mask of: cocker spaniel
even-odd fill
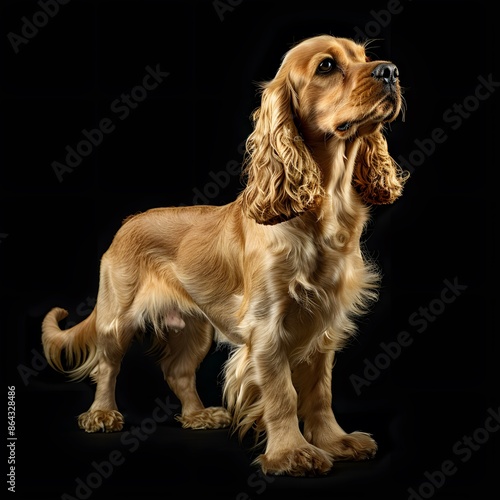
[[[369,215],[369,204],[391,204],[401,195],[406,176],[389,154],[382,128],[398,116],[403,104],[397,66],[387,61],[372,61],[366,56],[365,46],[348,39],[322,35],[303,40],[287,52],[274,79],[262,85],[261,105],[253,114],[254,129],[247,140],[243,171],[247,187],[228,205],[158,208],[127,218],[102,259],[97,304],[85,321],[63,331],[58,324],[68,313],[62,308],[52,308],[42,322],[44,352],[51,366],[78,380],[90,375],[96,383],[95,399],[89,410],[78,417],[79,426],[87,432],[120,431],[125,423],[115,401],[115,384],[123,356],[136,333],[150,330],[161,351],[161,367],[166,381],[181,403],[183,412],[177,417],[183,427],[197,429],[231,427],[242,436],[251,429],[264,438],[265,450],[256,460],[265,473],[301,476],[326,473],[335,460],[370,458],[378,448],[371,436],[363,432],[346,433],[337,422],[332,410],[331,377],[334,355],[355,331],[355,320],[377,297],[379,274],[376,266],[361,253],[360,240]],[[214,340],[233,345],[224,369],[223,407],[204,407],[196,390],[195,373]]]

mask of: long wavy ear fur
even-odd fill
[[[402,193],[404,185],[409,176],[409,172],[402,170],[389,154],[386,140],[381,130],[372,134],[361,137],[361,144],[357,156],[354,170],[353,185],[360,194],[365,203],[374,204],[389,204],[394,202]]]
[[[243,173],[247,178],[247,185],[242,194],[242,207],[247,216],[262,224],[276,224],[290,219],[316,206],[322,194],[321,173],[299,133],[294,122],[293,112],[296,95],[286,75],[279,76],[262,87],[261,106],[253,114],[254,129],[247,140]]]

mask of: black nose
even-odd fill
[[[371,74],[374,78],[379,80],[383,80],[384,83],[389,84],[394,84],[399,76],[399,72],[397,66],[391,63],[381,63],[375,67]]]

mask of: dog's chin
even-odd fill
[[[397,104],[389,105],[385,103],[381,105],[372,113],[367,116],[346,121],[340,122],[334,126],[332,135],[334,135],[341,139],[346,140],[371,134],[378,130],[384,123],[388,123],[394,121],[399,114],[400,108]]]
[[[342,123],[340,126],[335,128],[333,134],[337,137],[343,140],[350,140],[356,137],[359,137],[371,134],[375,132],[379,129],[383,122],[383,121],[364,120],[366,121],[354,122],[356,121]]]

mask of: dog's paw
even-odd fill
[[[175,418],[182,423],[182,428],[203,429],[210,429],[225,428],[230,426],[232,422],[232,417],[228,410],[222,407],[210,407],[187,414],[184,414]]]
[[[90,410],[78,416],[78,423],[79,427],[89,433],[93,433],[101,431],[108,432],[113,432],[122,430],[124,423],[123,415],[118,410]]]
[[[343,435],[333,442],[326,448],[331,454],[335,460],[364,460],[374,457],[377,451],[377,444],[368,433],[361,432],[351,432],[353,433]]]
[[[267,451],[265,455],[260,455],[255,462],[261,466],[263,472],[267,474],[298,476],[314,476],[326,474],[331,469],[333,462],[329,454],[314,446],[310,445],[294,449],[285,449],[278,452],[272,451]]]

